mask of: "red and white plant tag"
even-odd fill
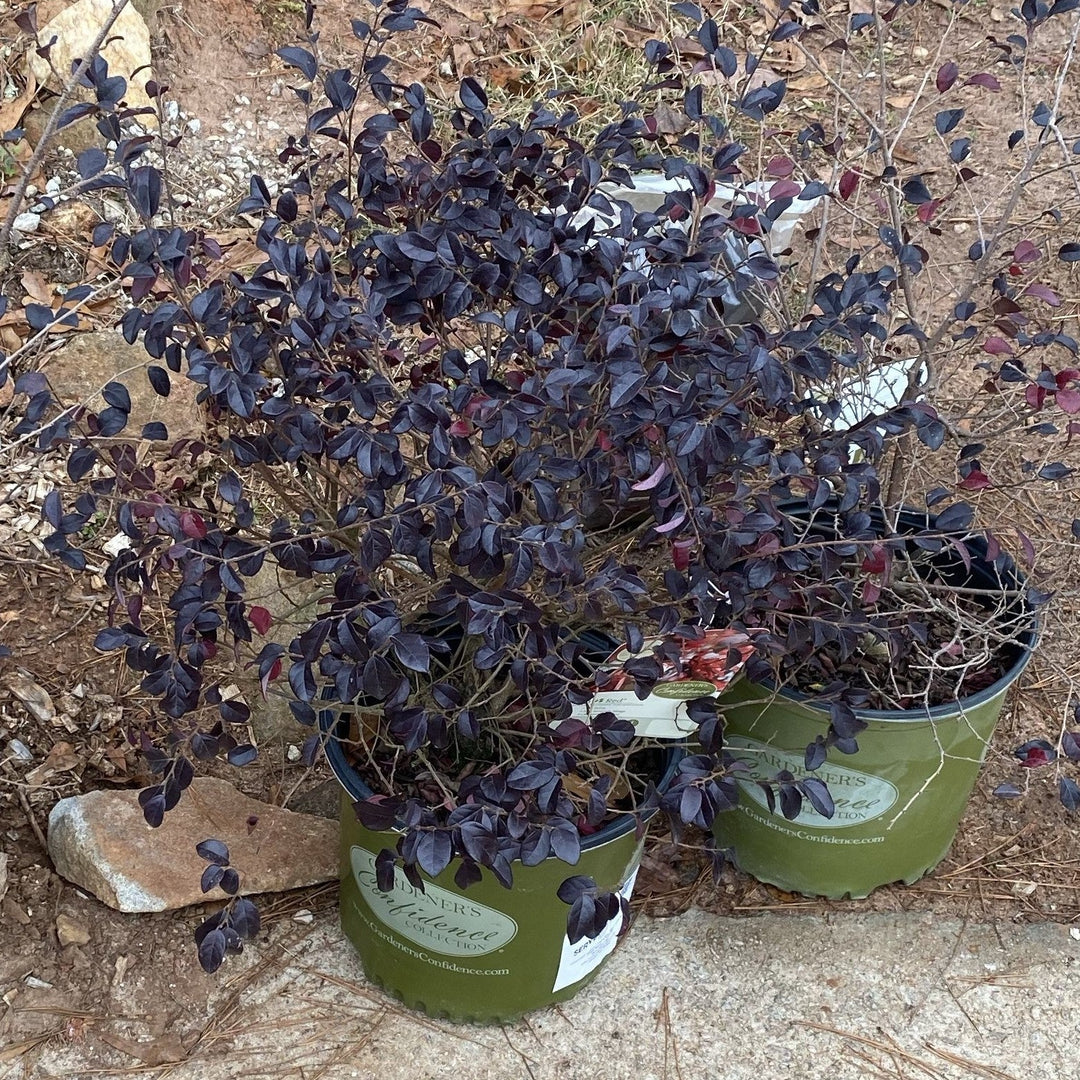
[[[633,689],[633,678],[621,670],[624,662],[637,656],[654,657],[654,648],[664,642],[661,638],[648,640],[640,652],[634,653],[621,647],[599,669],[612,672],[612,676],[590,701],[573,707],[572,718],[588,723],[598,714],[610,712],[634,725],[637,735],[661,739],[683,739],[692,736],[698,725],[686,715],[687,701],[707,696],[716,696],[725,690],[739,673],[755,648],[746,633],[728,629],[710,629],[700,639],[682,642],[679,665],[661,660],[665,672],[648,697],[639,699]],[[733,650],[738,656],[737,662],[731,663]]]

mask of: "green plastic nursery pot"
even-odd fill
[[[346,760],[339,744],[331,740],[327,748],[332,768],[343,787],[341,845],[341,918],[343,930],[358,951],[366,976],[410,1008],[455,1021],[489,1023],[504,1021],[574,996],[593,979],[617,942],[618,922],[611,923],[596,939],[570,944],[566,936],[567,905],[556,896],[560,884],[571,875],[590,875],[603,890],[620,890],[629,899],[643,851],[631,817],[623,817],[583,840],[580,860],[574,867],[553,857],[534,867],[513,863],[513,887],[507,890],[486,870],[481,881],[463,891],[453,882],[456,861],[434,879],[422,874],[425,890],[416,890],[398,868],[392,892],[381,892],[376,883],[374,860],[383,848],[395,848],[399,835],[394,831],[372,832],[358,822],[351,803],[372,793]],[[660,791],[673,779],[681,749],[666,752]]]
[[[829,714],[808,696],[742,681],[724,693],[725,739],[732,753],[747,763],[751,770],[741,782],[738,806],[716,817],[713,831],[720,846],[733,849],[736,865],[756,878],[791,892],[833,898],[862,898],[881,885],[899,881],[910,884],[930,871],[944,858],[954,838],[1008,692],[1026,667],[1036,640],[1036,618],[1023,599],[1013,613],[1029,620],[1000,679],[981,692],[945,705],[915,710],[855,710],[868,725],[858,736],[858,752],[847,756],[830,747],[825,764],[809,775],[803,766],[806,745],[828,732]],[[837,809],[828,820],[806,803],[794,821],[769,810],[765,794],[752,778],[770,779],[783,768],[798,776],[815,775],[826,782]],[[1022,589],[1022,579],[1012,566],[999,575],[991,563],[976,558],[964,581],[988,588]]]

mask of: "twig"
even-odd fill
[[[41,829],[33,812],[25,793],[25,788],[21,786],[17,788],[17,796],[21,806],[37,840],[43,852],[47,852],[48,850],[46,838]]]

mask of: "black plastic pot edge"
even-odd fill
[[[917,709],[897,709],[887,710],[856,708],[855,713],[860,719],[891,723],[922,723],[928,721],[953,719],[962,715],[965,708],[978,706],[1002,693],[1017,682],[1030,661],[1038,641],[1040,627],[1038,613],[1023,596],[1020,600],[1031,623],[1020,635],[1016,644],[1019,654],[1002,676],[989,686],[972,695],[939,705]],[[981,564],[988,576],[992,573],[999,586],[1002,576],[1011,578],[1019,590],[1024,588],[1025,580],[1011,556],[1006,555],[1007,560],[1001,572],[986,558],[987,546],[985,538],[978,535],[957,534],[957,539],[963,538],[968,545],[975,548],[972,571]],[[763,680],[756,683],[770,693],[813,709],[819,709],[814,695],[787,688],[778,688]],[[814,511],[805,502],[782,503],[779,508],[798,517],[801,509],[805,515],[816,517],[820,513],[829,514],[829,503]],[[909,508],[901,508],[897,513],[897,523],[901,524],[905,518],[924,522],[927,527],[934,528],[935,515]],[[812,520],[807,524],[812,528],[828,529],[827,523]]]
[[[324,748],[334,775],[345,791],[356,801],[371,797],[374,793],[351,765],[347,762],[341,739],[343,732],[347,737],[348,714],[336,715],[333,710],[325,709],[318,713],[319,728],[327,737]],[[602,826],[597,832],[581,838],[581,849],[586,850],[607,843],[624,835],[636,827],[636,820],[632,814],[622,814],[614,821]],[[657,787],[662,793],[673,779],[679,763],[686,755],[685,743],[674,742],[657,749],[667,754],[664,769],[657,781]],[[655,814],[655,810],[646,815],[645,820],[649,820]]]

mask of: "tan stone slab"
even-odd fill
[[[166,911],[226,895],[216,888],[206,895],[200,891],[200,878],[206,863],[195,853],[196,844],[211,837],[227,844],[233,865],[240,873],[242,894],[281,891],[315,884],[338,877],[338,822],[284,810],[245,796],[226,781],[210,778],[197,778],[157,830],[146,825],[135,790],[101,790],[61,800],[49,815],[48,849],[57,872],[115,909],[128,912]],[[258,819],[249,829],[249,818]]]

